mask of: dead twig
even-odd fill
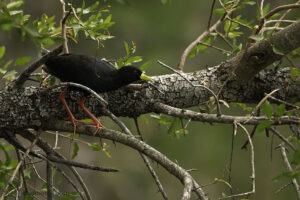
[[[22,72],[18,78],[13,82],[12,87],[13,88],[18,88],[22,87],[26,80],[28,79],[32,72],[33,72],[46,62],[52,57],[57,55],[61,53],[63,49],[63,46],[59,46],[50,52],[46,54],[29,66],[26,70]]]
[[[293,171],[293,170],[289,162],[286,152],[286,150],[283,143],[280,145],[281,153],[281,154],[283,158],[284,164],[285,162],[286,167],[289,171]],[[297,194],[298,199],[300,199],[300,189],[298,184],[296,178],[292,178],[292,182]]]
[[[250,146],[251,157],[250,161],[251,167],[251,177],[250,175],[251,180],[252,184],[251,182],[252,187],[251,191],[243,193],[228,196],[225,198],[218,198],[221,199],[225,199],[230,198],[243,196],[247,196],[255,193],[255,170],[254,153],[254,147],[252,141],[252,140],[248,131],[242,124],[238,123],[236,124],[240,127],[241,127],[246,134],[248,138]]]
[[[11,185],[16,176],[16,174],[17,174],[25,159],[29,154],[32,149],[35,145],[38,140],[39,137],[41,133],[40,130],[35,137],[36,137],[32,142],[32,144],[27,148],[25,153],[24,154],[21,158],[18,164],[13,172],[11,177],[5,186],[2,192],[2,194],[0,198],[0,200],[4,200],[4,198],[9,186]]]
[[[159,191],[161,194],[163,198],[163,199],[167,200],[168,198],[168,197],[156,173],[152,167],[149,161],[149,160],[144,154],[140,153],[141,156],[145,164],[153,178],[155,182],[158,187]],[[134,118],[134,120],[136,127],[138,133],[142,141],[144,141],[139,126],[137,119],[138,118]]]

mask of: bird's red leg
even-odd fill
[[[94,123],[91,124],[96,126],[96,131],[95,129],[94,136],[100,128],[104,128],[104,127],[100,122],[93,114],[89,112],[87,108],[84,106],[85,98],[84,96],[83,96],[80,101],[80,104],[79,105],[82,110],[92,119]]]
[[[67,92],[67,90],[66,90],[62,92],[61,92],[59,96],[60,101],[61,101],[65,108],[69,116],[69,119],[72,123],[74,128],[73,135],[74,136],[75,136],[76,128],[77,123],[81,121],[76,120],[68,106],[65,100],[65,95]]]

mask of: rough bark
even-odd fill
[[[118,116],[125,116],[129,117],[138,116],[142,114],[157,111],[153,106],[155,102],[161,102],[168,105],[179,108],[185,108],[199,105],[200,103],[208,100],[211,94],[201,87],[194,87],[177,74],[166,75],[151,77],[155,80],[154,84],[165,94],[161,93],[156,89],[143,82],[140,90],[128,88],[124,88],[108,93],[101,94],[109,103],[108,107],[111,112]],[[19,90],[7,91],[0,91],[0,98],[0,128],[10,128],[14,129],[34,127],[43,127],[51,119],[62,119],[67,116],[66,112],[58,98],[61,89],[55,89],[51,90],[43,88],[31,87],[27,87]],[[268,70],[260,73],[251,81],[246,84],[241,84],[236,81],[229,81],[221,94],[220,99],[231,102],[256,103],[267,93],[277,88],[281,90],[274,95],[283,100],[293,102],[300,100],[300,83],[290,78],[289,73],[289,69],[286,68],[278,71]],[[218,67],[213,67],[200,71],[184,75],[195,84],[203,84],[217,93],[224,80],[217,72]],[[72,91],[67,94],[67,101],[76,118],[87,118],[78,107],[78,102],[82,94],[81,93]],[[90,97],[86,101],[86,105],[89,110],[97,116],[103,116],[101,105],[96,98]]]
[[[284,55],[276,54],[273,50],[273,46],[281,50],[283,54],[286,54],[299,47],[300,45],[300,20],[279,31],[268,39],[260,41],[256,43],[252,46],[237,56],[234,57],[228,61],[223,65],[223,68],[232,68],[235,64],[237,68],[235,72],[237,79],[241,82],[246,82],[251,79],[260,71],[265,68],[269,65],[276,61],[281,59]]]

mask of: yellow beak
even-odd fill
[[[142,73],[140,77],[141,80],[150,81],[152,82],[153,80],[149,77],[143,73]]]

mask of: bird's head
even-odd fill
[[[141,70],[136,67],[132,66],[124,66],[118,70],[120,77],[120,79],[124,80],[126,83],[127,84],[131,83],[135,81],[141,80],[150,81],[154,81],[151,78],[144,74]]]

